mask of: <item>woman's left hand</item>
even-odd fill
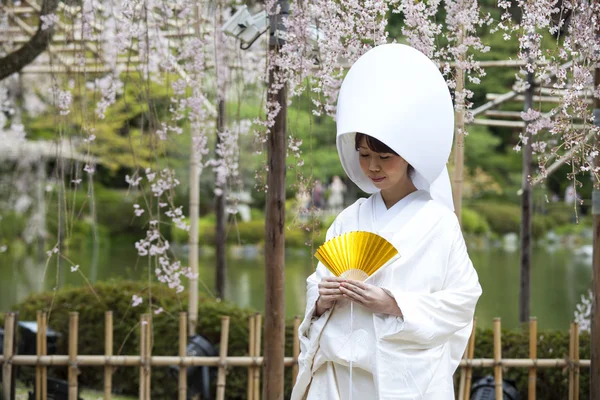
[[[345,298],[347,298],[369,309],[374,313],[388,314],[402,317],[402,313],[395,299],[382,289],[381,288],[364,282],[353,280],[346,280],[341,283],[340,290]]]

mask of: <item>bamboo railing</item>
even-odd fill
[[[2,393],[5,399],[12,399],[14,379],[14,366],[35,366],[35,399],[47,399],[47,366],[63,366],[68,368],[69,400],[76,400],[78,392],[78,374],[81,367],[104,367],[104,400],[110,399],[112,390],[112,371],[114,367],[138,367],[140,372],[139,393],[140,400],[149,400],[151,395],[151,369],[157,367],[179,366],[178,399],[183,400],[187,395],[187,377],[185,367],[209,366],[218,368],[216,399],[221,400],[226,398],[226,372],[229,367],[244,367],[248,369],[247,391],[249,400],[260,400],[260,369],[264,361],[261,352],[262,321],[260,313],[249,317],[249,343],[248,356],[228,356],[229,330],[229,316],[221,317],[220,355],[213,357],[187,356],[187,313],[179,313],[179,347],[178,356],[152,356],[152,319],[150,314],[142,314],[140,322],[140,355],[113,355],[113,327],[112,312],[105,313],[105,355],[78,355],[78,312],[69,313],[68,355],[47,355],[47,314],[40,311],[37,315],[38,326],[36,355],[14,355],[16,332],[16,314],[5,313],[4,346],[0,361],[2,365]],[[474,359],[476,320],[463,358],[460,363],[461,372],[458,400],[469,400],[473,368],[493,368],[496,398],[502,398],[502,384],[503,370],[510,368],[528,368],[528,399],[536,399],[536,373],[539,368],[559,368],[568,370],[568,400],[579,400],[580,367],[590,368],[590,360],[579,360],[579,329],[576,323],[571,324],[568,357],[560,359],[537,359],[537,319],[531,318],[529,325],[529,359],[508,359],[502,357],[501,319],[496,317],[493,326],[493,358]],[[293,356],[284,358],[284,366],[293,368],[294,383],[298,372],[297,361],[300,350],[298,337],[299,317],[294,319]]]

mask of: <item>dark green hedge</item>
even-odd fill
[[[93,287],[101,301],[99,301],[89,288],[68,288],[57,291],[50,315],[49,326],[63,335],[59,343],[59,354],[68,354],[68,312],[79,311],[79,355],[104,355],[104,312],[113,310],[114,338],[114,354],[131,355],[139,354],[139,315],[148,311],[148,288],[143,283],[131,282],[114,283],[99,283]],[[204,298],[200,300],[199,311],[198,331],[212,343],[219,343],[221,322],[221,316],[230,315],[229,356],[246,356],[248,347],[248,318],[254,313],[250,310],[239,308],[227,302],[218,302],[212,299]],[[178,351],[178,312],[187,310],[187,293],[178,294],[162,285],[152,285],[152,303],[167,311],[153,317],[153,355],[176,355]],[[177,380],[172,378],[168,368],[152,368],[152,398],[161,399],[175,398]],[[115,393],[138,395],[139,369],[131,367],[120,367],[113,375],[113,386]],[[13,309],[20,313],[19,320],[35,320],[37,310],[48,310],[52,302],[53,293],[47,292],[31,296]],[[226,398],[231,399],[244,399],[246,395],[247,368],[232,368],[228,371]],[[103,382],[103,368],[82,367],[79,377],[80,385],[101,390]],[[143,304],[135,308],[130,307],[133,293],[143,296]],[[286,354],[291,355],[292,327],[290,322],[287,332]],[[67,368],[55,368],[50,372],[55,376],[67,378]],[[286,394],[291,390],[291,371],[287,371]]]
[[[545,400],[563,400],[568,398],[568,370],[557,368],[537,368],[537,398]],[[538,345],[537,356],[541,359],[563,359],[569,356],[569,333],[567,329],[565,332],[557,331],[542,332],[538,334]],[[518,358],[525,359],[529,358],[529,332],[517,331],[506,331],[502,331],[502,358]],[[475,358],[493,358],[493,330],[478,330],[476,337]],[[516,381],[520,394],[520,399],[527,399],[528,379],[528,368],[509,368],[504,370],[503,377]],[[589,385],[590,373],[589,368],[580,368],[580,399],[589,399]],[[580,359],[590,359],[590,336],[586,333],[580,333]],[[493,368],[476,368],[473,373],[478,376],[493,375]]]
[[[114,354],[135,355],[139,350],[139,323],[140,314],[148,311],[148,288],[141,283],[128,282],[98,283],[93,289],[101,300],[100,302],[89,288],[68,288],[57,291],[48,325],[63,335],[59,345],[59,354],[67,354],[68,322],[68,312],[79,311],[79,354],[96,355],[104,354],[104,312],[110,310],[114,312]],[[220,336],[220,318],[224,315],[230,316],[229,356],[247,356],[248,340],[248,318],[254,311],[239,308],[229,303],[205,298],[200,301],[198,331],[213,343],[218,343]],[[178,312],[187,308],[187,293],[177,294],[162,285],[152,285],[152,300],[154,305],[162,307],[168,311],[153,317],[154,338],[153,355],[176,355],[178,350]],[[538,373],[538,398],[546,400],[562,400],[567,398],[568,384],[568,371],[556,368],[539,368]],[[563,359],[568,355],[568,332],[552,332],[539,333],[538,357]],[[528,333],[519,331],[502,331],[502,358],[528,358]],[[176,379],[172,379],[167,368],[152,368],[152,397],[158,399],[174,398],[176,391]],[[20,320],[35,320],[36,310],[47,310],[52,302],[52,293],[48,292],[29,297],[13,309],[20,312]],[[132,367],[121,367],[113,375],[114,392],[137,395],[139,370]],[[243,368],[232,368],[228,370],[226,399],[245,399],[247,370]],[[493,358],[493,338],[491,330],[478,330],[476,338],[475,358]],[[80,384],[87,387],[102,389],[103,372],[101,368],[87,367],[81,369]],[[516,380],[522,398],[526,398],[528,372],[526,368],[510,368],[505,370],[505,378]],[[582,332],[580,339],[580,359],[590,359],[590,336]],[[581,398],[589,398],[589,368],[581,368]],[[288,322],[286,333],[286,355],[291,355],[292,323]],[[291,368],[286,368],[285,398],[289,398],[291,387]],[[133,294],[142,295],[144,303],[135,309],[130,307]],[[474,376],[482,376],[493,373],[491,368],[485,369],[475,368]],[[52,373],[66,378],[66,368],[55,368]],[[0,315],[0,322],[3,326],[3,315]]]

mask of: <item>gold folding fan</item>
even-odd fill
[[[358,231],[353,231],[334,237],[326,242],[318,248],[315,257],[320,261],[336,276],[349,279],[364,281],[393,258],[399,254],[394,246],[384,238],[372,232]]]

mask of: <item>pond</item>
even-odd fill
[[[591,286],[591,257],[563,248],[535,247],[533,253],[531,315],[538,318],[539,329],[551,329],[568,330],[576,305]],[[483,291],[476,310],[479,327],[491,327],[494,317],[501,317],[503,327],[513,328],[518,326],[519,270],[519,253],[494,248],[485,250],[473,249],[469,252],[479,275]],[[81,274],[72,272],[66,264],[62,265],[57,275],[55,257],[48,266],[45,278],[41,281],[46,263],[36,261],[35,257],[26,255],[16,259],[5,253],[0,255],[0,312],[5,312],[32,293],[50,289],[67,285],[76,286],[87,284]],[[70,258],[81,266],[81,271],[90,282],[124,279],[148,280],[148,270],[142,266],[147,259],[138,259],[135,249],[127,240],[116,240],[94,251],[91,249],[71,253]],[[264,270],[264,258],[259,255],[238,253],[236,258],[231,253],[228,262],[226,298],[241,306],[263,311],[265,295]],[[305,298],[305,280],[314,267],[314,262],[308,249],[288,250],[286,257],[286,317],[303,314]],[[202,282],[212,288],[214,284],[214,257],[203,255],[200,260],[200,290],[204,291]]]

